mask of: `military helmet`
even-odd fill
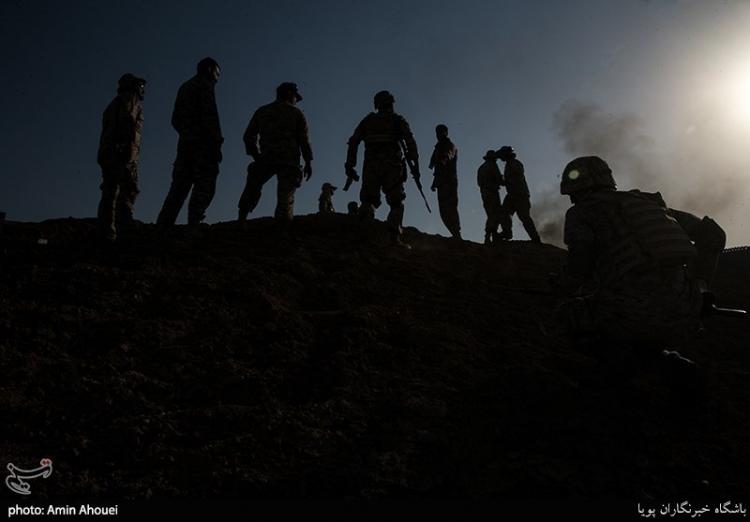
[[[508,161],[506,160],[517,157],[514,150],[511,146],[503,146],[498,150],[496,152],[496,157],[504,161]]]
[[[137,77],[131,73],[124,73],[118,81],[118,92],[126,91],[130,91],[135,90],[138,86],[143,85],[147,82],[143,79]]]
[[[326,182],[322,184],[321,190],[324,191],[330,191],[332,192],[336,190],[338,188],[337,187],[328,182]]]
[[[563,172],[560,187],[560,193],[564,195],[568,195],[587,190],[594,189],[603,189],[612,190],[616,189],[616,184],[609,166],[604,160],[597,156],[587,156],[577,158],[568,163]]]
[[[302,101],[302,97],[299,93],[297,84],[292,82],[284,82],[279,85],[276,89],[277,97],[282,98],[289,94],[293,94],[297,102]]]
[[[497,159],[497,156],[495,151],[493,150],[488,150],[485,154],[483,158],[483,159],[488,160],[493,160]]]
[[[395,98],[388,90],[383,90],[375,94],[374,99],[374,105],[376,109],[390,106],[395,103]]]

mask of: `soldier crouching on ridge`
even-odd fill
[[[293,218],[294,201],[296,189],[300,187],[303,179],[309,181],[312,175],[312,163],[313,155],[309,139],[308,125],[304,114],[296,105],[302,98],[295,83],[286,82],[279,85],[276,90],[276,101],[258,108],[253,115],[244,134],[243,139],[247,153],[253,160],[247,168],[247,182],[238,205],[239,210],[238,221],[244,221],[247,215],[255,209],[260,199],[262,188],[273,176],[277,175],[277,203],[275,211],[275,219],[285,227],[289,226]],[[300,154],[304,160],[304,169],[300,165]]]
[[[659,193],[648,193],[637,190],[618,191],[610,168],[600,157],[591,156],[574,159],[564,169],[561,182],[561,194],[569,195],[573,206],[566,212],[564,240],[568,247],[568,257],[560,283],[563,292],[575,297],[562,305],[561,311],[572,334],[580,336],[593,335],[599,342],[596,349],[601,360],[613,362],[617,372],[622,372],[629,377],[633,370],[648,363],[657,362],[669,384],[682,388],[699,382],[697,365],[674,350],[685,342],[700,326],[701,311],[713,301],[709,290],[719,256],[725,245],[725,232],[709,217],[699,218],[689,213],[667,207]]]
[[[127,72],[119,79],[117,95],[107,107],[103,115],[103,122],[98,153],[98,162],[102,170],[101,198],[98,209],[98,222],[99,236],[106,241],[112,242],[116,239],[118,228],[125,227],[132,223],[135,200],[139,192],[138,183],[138,166],[143,120],[143,111],[142,106],[146,81]]]
[[[407,180],[405,159],[409,163],[415,181],[419,184],[420,177],[417,146],[408,123],[404,117],[394,112],[395,98],[389,91],[380,91],[374,97],[374,105],[376,112],[368,114],[359,124],[348,141],[347,157],[345,167],[347,177],[354,180],[358,179],[356,172],[357,153],[360,142],[364,141],[365,145],[362,186],[360,193],[361,205],[359,211],[361,218],[374,219],[374,213],[381,203],[381,190],[384,194],[390,209],[387,219],[390,234],[391,244],[408,249],[411,247],[401,240],[405,193],[404,184]]]
[[[322,214],[334,213],[335,211],[333,206],[332,199],[334,191],[338,188],[327,182],[322,185],[321,191],[321,195],[319,197],[319,213]]]

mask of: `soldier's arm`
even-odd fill
[[[98,163],[101,165],[111,160],[115,147],[116,123],[117,119],[113,109],[113,105],[109,104],[105,110],[102,117],[102,131],[100,137],[100,142],[97,159]]]
[[[298,113],[297,136],[297,140],[300,146],[301,153],[305,163],[311,163],[313,156],[309,135],[309,128],[305,116],[300,110]]]
[[[247,154],[257,160],[259,155],[258,144],[259,125],[258,118],[258,112],[256,111],[253,115],[243,135],[243,140]]]
[[[223,143],[224,139],[222,135],[218,110],[215,97],[215,93],[213,89],[208,89],[202,93],[203,97],[202,110],[202,118],[204,131],[211,141],[219,145]]]
[[[364,128],[366,119],[365,117],[359,124],[350,138],[347,143],[347,157],[345,165],[350,168],[355,168],[357,161],[357,153],[360,142],[363,140],[364,134]]]
[[[437,160],[438,150],[438,146],[436,145],[431,156],[430,161],[428,167],[428,169],[432,169],[436,166]]]
[[[402,139],[406,146],[406,157],[412,162],[416,164],[418,161],[418,151],[416,142],[408,123],[403,117],[399,117],[398,125],[399,127],[399,137]]]
[[[173,127],[181,137],[187,138],[191,137],[190,126],[191,111],[190,110],[190,98],[191,98],[188,85],[182,85],[178,91],[173,110],[171,121]]]
[[[711,283],[720,255],[726,244],[726,235],[723,229],[713,220],[707,216],[701,219],[690,213],[670,208],[669,212],[686,232],[694,244],[698,254],[690,268],[693,277],[703,280],[707,286]]]
[[[592,278],[596,261],[596,240],[594,231],[585,221],[579,210],[575,207],[571,207],[566,213],[564,229],[564,241],[568,248],[568,253],[566,263],[564,267],[560,283],[562,290],[566,293],[574,293],[585,283]]]

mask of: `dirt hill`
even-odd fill
[[[151,497],[336,498],[618,498],[636,500],[676,500],[686,498],[746,499],[750,493],[750,386],[748,379],[750,332],[747,320],[710,318],[704,336],[683,351],[708,369],[707,397],[697,404],[684,402],[649,372],[626,386],[607,386],[594,359],[577,351],[559,334],[551,318],[558,300],[547,293],[547,274],[559,268],[565,252],[551,246],[514,241],[495,249],[406,230],[413,251],[388,249],[382,223],[366,231],[346,215],[297,217],[292,238],[279,239],[271,219],[217,224],[194,230],[179,226],[167,235],[146,224],[112,248],[99,248],[90,240],[94,221],[73,219],[5,224],[0,261],[0,453],[3,461],[29,467],[45,456],[54,460],[55,478],[34,481],[35,494],[51,497],[147,498]],[[743,307],[750,303],[750,252],[741,249],[724,255],[715,287],[723,305]]]

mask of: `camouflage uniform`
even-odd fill
[[[292,221],[295,190],[301,186],[303,174],[300,164],[300,153],[307,164],[312,160],[312,151],[309,139],[308,124],[302,111],[292,104],[281,100],[277,100],[259,108],[253,115],[243,137],[247,154],[259,159],[248,166],[247,182],[239,203],[240,219],[253,211],[259,202],[263,185],[275,175],[278,179],[275,218],[284,221]],[[260,141],[260,150],[258,150],[258,137]]]
[[[390,208],[387,223],[395,237],[400,237],[404,211],[404,201],[406,197],[404,186],[407,177],[402,142],[405,148],[406,157],[415,164],[419,161],[416,143],[407,121],[398,113],[387,111],[379,111],[368,115],[361,121],[348,141],[348,147],[346,165],[352,168],[356,165],[357,152],[360,142],[364,141],[365,145],[362,186],[360,192],[360,215],[366,217],[374,217],[374,212],[381,204],[381,190],[385,195],[386,201]]]
[[[504,182],[507,192],[502,205],[501,220],[502,234],[508,239],[512,238],[512,214],[517,214],[531,240],[538,243],[540,239],[533,220],[530,215],[530,193],[525,179],[523,164],[518,160],[514,158],[508,158],[505,164],[504,173]]]
[[[485,157],[485,162],[478,168],[477,181],[480,190],[483,206],[487,217],[485,225],[485,230],[486,242],[495,237],[501,221],[502,208],[499,191],[500,187],[503,183],[503,178],[494,158]]]
[[[215,97],[214,83],[197,74],[181,86],[178,92],[172,117],[172,125],[179,134],[177,156],[173,165],[172,183],[157,220],[157,224],[174,224],[185,200],[192,189],[188,209],[188,223],[195,224],[202,222],[205,217],[205,212],[214,197],[221,158],[221,147],[223,140]]]
[[[450,139],[446,137],[439,140],[436,144],[430,161],[429,168],[434,170],[434,176],[433,187],[437,189],[440,217],[453,237],[460,237],[460,223],[458,211],[457,176],[457,159],[458,153],[457,149]]]
[[[139,192],[138,185],[138,165],[143,119],[142,103],[137,93],[126,91],[118,94],[104,111],[102,130],[98,152],[98,162],[102,170],[101,198],[98,209],[98,221],[101,235],[109,240],[115,240],[117,233],[117,228],[132,223],[135,200]]]
[[[596,333],[604,338],[611,349],[630,350],[648,360],[658,355],[660,350],[682,344],[697,330],[702,303],[702,293],[712,278],[718,257],[725,244],[725,236],[720,227],[707,217],[702,220],[692,214],[668,208],[659,193],[646,193],[635,190],[627,192],[607,190],[592,193],[569,209],[566,215],[564,238],[569,250],[565,278],[569,289],[588,286],[588,297],[574,300],[568,313],[569,329],[576,334]]]

